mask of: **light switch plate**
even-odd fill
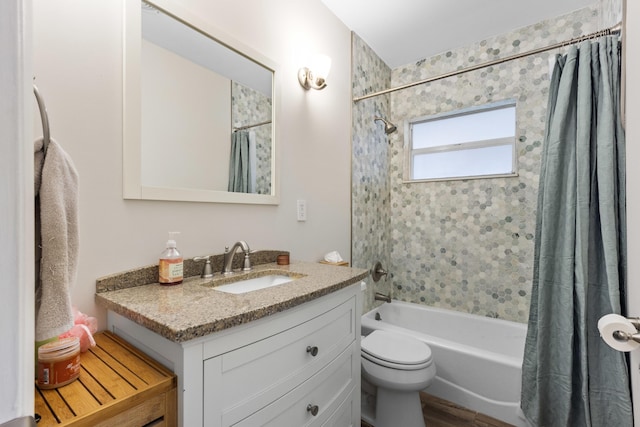
[[[298,199],[297,202],[297,220],[300,221],[306,221],[307,219],[307,209],[306,200],[302,199]]]

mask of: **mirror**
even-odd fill
[[[277,94],[275,80],[278,75],[275,64],[201,20],[170,0],[155,0],[151,2],[125,1],[123,123],[123,198],[130,199],[264,204],[278,204],[275,143]]]

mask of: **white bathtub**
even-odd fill
[[[362,332],[364,336],[376,329],[390,330],[413,336],[427,343],[431,349],[437,372],[436,380],[424,391],[430,394],[514,425],[526,427],[527,423],[521,415],[519,405],[521,386],[521,368],[527,327],[523,324],[409,303],[394,301],[384,304],[362,316]],[[381,320],[375,320],[376,313],[380,314]]]

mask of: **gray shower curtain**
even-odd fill
[[[626,269],[625,163],[624,135],[620,114],[620,45],[617,37],[605,37],[595,41],[573,46],[565,56],[558,56],[551,82],[539,188],[532,296],[523,367],[521,406],[528,420],[535,426],[614,426],[633,426],[627,363],[624,355],[608,347],[599,336],[596,323],[603,314],[624,312]]]
[[[251,176],[250,159],[249,155],[250,145],[249,132],[245,130],[240,130],[232,132],[231,150],[229,172],[228,191],[233,192],[237,192],[250,193]]]

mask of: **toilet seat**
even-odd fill
[[[418,370],[426,368],[432,364],[432,356],[430,348],[424,343],[414,338],[391,332],[382,330],[376,330],[361,340],[362,357],[376,364],[393,369],[404,370]]]

